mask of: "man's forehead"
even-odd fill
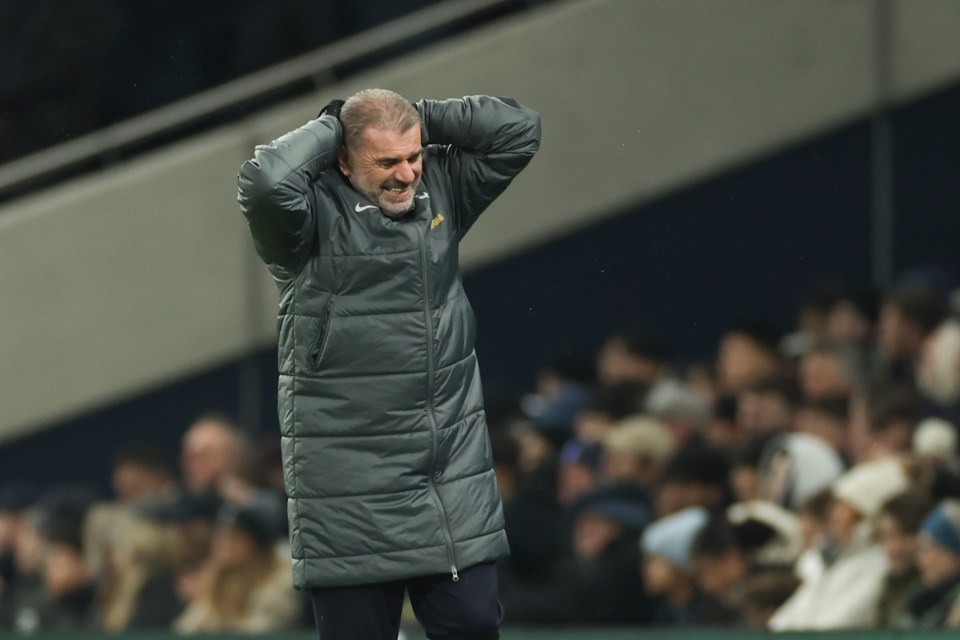
[[[401,133],[391,130],[381,128],[369,127],[363,132],[361,138],[363,145],[360,152],[379,158],[391,157],[404,158],[416,153],[422,148],[420,127],[414,126]]]

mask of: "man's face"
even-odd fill
[[[891,574],[898,576],[907,574],[913,567],[915,562],[917,543],[917,535],[903,530],[897,520],[888,514],[881,514],[877,521],[877,538],[882,545],[889,561]]]
[[[731,592],[738,583],[746,577],[747,573],[746,561],[740,553],[734,550],[729,550],[717,555],[697,555],[694,559],[697,581],[700,587],[709,594],[722,601],[731,596]]]
[[[917,540],[916,562],[920,573],[922,583],[928,587],[934,587],[956,576],[960,571],[960,558],[925,534],[921,534]]]
[[[233,461],[232,436],[226,428],[215,422],[202,421],[193,425],[184,436],[181,455],[181,462],[185,485],[192,491],[198,493],[210,490]]]
[[[414,207],[414,196],[422,174],[422,152],[420,128],[415,126],[402,133],[398,133],[377,128],[366,128],[357,148],[348,149],[344,145],[339,157],[340,169],[356,190],[381,209],[390,218],[400,218]]]

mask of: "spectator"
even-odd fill
[[[618,333],[608,338],[601,349],[597,364],[598,380],[601,386],[611,387],[623,384],[637,385],[645,390],[651,390],[656,383],[666,378],[671,354],[669,347],[657,336],[629,333]]]
[[[29,526],[26,520],[28,511],[36,499],[36,491],[28,484],[11,483],[0,487],[0,630],[8,626],[5,622],[9,617],[9,609],[16,592],[23,587],[23,583],[29,580],[29,575],[24,575],[24,568],[18,562],[17,546],[18,541]]]
[[[915,424],[918,416],[920,399],[909,385],[883,388],[871,394],[867,410],[868,426],[866,449],[861,459],[866,460],[877,459],[888,456],[901,454],[910,451]]]
[[[659,485],[667,466],[676,449],[676,445],[668,429],[656,419],[644,416],[634,416],[620,421],[606,435],[603,441],[603,475],[608,481],[632,484],[651,492]]]
[[[514,623],[550,625],[566,624],[585,625],[611,625],[644,624],[651,622],[653,602],[643,589],[637,569],[640,559],[637,541],[640,532],[650,519],[650,504],[646,492],[629,486],[621,485],[613,487],[600,487],[583,496],[574,507],[574,535],[573,556],[564,562],[543,582],[521,588],[516,584],[501,592],[501,598]]]
[[[575,383],[570,383],[557,390],[555,394],[545,400],[538,415],[534,418],[534,424],[538,432],[556,447],[560,447],[563,443],[574,435],[574,428],[577,423],[578,415],[589,406],[592,400],[592,394],[587,388]]]
[[[219,479],[236,464],[245,452],[246,443],[245,439],[237,427],[225,418],[214,415],[207,415],[198,419],[188,429],[182,439],[181,461],[183,480],[187,491],[197,494],[216,491]]]
[[[960,401],[960,321],[953,319],[943,323],[928,336],[923,345],[917,376],[917,384],[924,395],[940,407],[954,409],[953,415],[958,415],[956,409]]]
[[[697,588],[691,551],[694,539],[707,523],[708,511],[701,507],[690,507],[674,513],[653,523],[644,533],[641,544],[644,555],[642,570],[646,589],[652,595],[661,596],[661,602],[653,621],[653,625],[665,627],[703,626],[726,626],[733,622],[735,616]]]
[[[709,510],[722,509],[730,500],[729,475],[730,467],[724,455],[720,450],[699,444],[691,444],[679,450],[665,470],[662,482],[656,496],[656,511],[659,516],[665,516],[695,506],[703,507]]]
[[[833,341],[866,350],[871,344],[878,315],[878,302],[876,292],[871,289],[863,288],[851,288],[839,294],[834,301],[830,309],[827,317],[825,334],[827,339]]]
[[[806,294],[800,303],[796,316],[796,330],[792,333],[782,337],[779,342],[780,352],[791,359],[799,358],[824,339],[826,332],[829,313],[837,298],[840,288],[837,283],[828,281],[819,284]]]
[[[95,607],[96,585],[85,561],[82,534],[84,511],[72,509],[76,505],[54,504],[44,508],[37,523],[38,545],[42,553],[39,564],[40,588],[25,592],[15,601],[12,613],[14,631],[21,633],[73,633],[96,628]]]
[[[817,400],[827,398],[846,398],[851,394],[861,375],[857,368],[856,352],[850,347],[832,343],[819,343],[801,357],[798,364],[799,381],[803,397],[808,400]]]
[[[711,410],[708,400],[693,390],[672,379],[659,381],[648,393],[644,405],[644,412],[661,420],[670,430],[676,443],[681,446],[699,438],[708,425],[711,417]]]
[[[498,573],[501,580],[513,580],[527,582],[539,582],[549,575],[569,544],[566,518],[556,499],[554,486],[541,482],[539,477],[525,473],[521,468],[519,445],[514,437],[504,429],[493,429],[491,433],[493,466],[504,507],[505,528],[511,551],[510,556],[502,560]]]
[[[799,394],[793,381],[787,376],[774,376],[760,379],[737,395],[737,427],[747,439],[757,434],[786,432],[791,428],[799,402]]]
[[[709,402],[715,402],[718,400],[717,385],[714,368],[710,363],[704,362],[697,362],[688,365],[684,373],[683,380],[687,387],[694,391],[701,397],[705,399]]]
[[[923,588],[910,603],[910,610],[913,620],[913,626],[918,629],[932,629],[944,627],[960,628],[960,502],[951,500],[942,502],[923,519],[917,545],[917,563]]]
[[[935,289],[921,286],[897,288],[886,295],[882,303],[878,328],[878,343],[881,354],[886,358],[889,369],[886,373],[887,380],[895,382],[909,382],[920,363],[925,341],[945,318],[947,313],[947,306],[943,295]]]
[[[15,577],[4,597],[5,602],[0,619],[0,630],[12,630],[22,634],[35,633],[40,625],[35,610],[36,604],[44,600],[44,589],[41,578],[43,551],[39,529],[44,513],[39,506],[33,506],[23,514],[13,540],[13,566]]]
[[[159,449],[148,446],[139,446],[122,451],[117,457],[111,478],[114,494],[121,504],[133,505],[171,499],[177,488],[176,470],[172,461]]]
[[[909,489],[910,481],[902,464],[893,458],[859,465],[839,478],[833,486],[833,501],[828,512],[826,529],[828,545],[821,549],[812,549],[805,554],[806,562],[801,586],[770,619],[770,628],[775,631],[796,630],[815,630],[876,627],[879,619],[878,607],[888,570],[887,560],[882,548],[874,542],[872,519],[885,501]]]
[[[771,501],[789,509],[795,509],[814,494],[830,486],[843,471],[844,465],[840,455],[828,444],[816,436],[800,433],[793,433],[780,436],[770,441],[762,456],[759,476],[760,498]]]
[[[910,626],[908,605],[922,587],[916,563],[917,539],[923,519],[930,509],[929,499],[924,493],[903,493],[889,500],[881,507],[877,521],[877,537],[884,550],[890,568],[878,609],[879,613],[878,627],[883,628],[894,628],[903,629]]]
[[[730,474],[730,484],[735,502],[746,502],[759,499],[760,495],[760,464],[767,446],[775,438],[775,434],[760,434],[750,439],[743,447],[736,451],[733,457],[733,463]]]
[[[692,554],[699,588],[734,610],[741,610],[748,579],[759,571],[790,571],[801,550],[801,532],[795,515],[771,503],[759,501],[732,505],[724,514],[714,516],[695,538],[692,549]]]
[[[589,359],[568,355],[555,358],[539,369],[537,375],[535,392],[524,397],[521,404],[525,413],[534,419],[541,414],[545,405],[558,396],[568,386],[573,385],[587,389],[593,386],[595,376],[594,363]]]
[[[917,424],[911,442],[911,449],[915,454],[937,466],[940,466],[955,470],[958,462],[958,433],[956,425],[939,418],[928,418]]]
[[[598,389],[591,402],[582,407],[574,418],[575,436],[581,443],[599,443],[610,428],[618,421],[628,416],[641,413],[643,389],[635,383],[622,383],[617,385],[602,387]]]
[[[784,364],[778,349],[778,337],[774,329],[763,325],[756,324],[741,326],[726,333],[721,340],[717,362],[718,383],[721,391],[734,394],[743,391],[764,378],[781,375],[784,369]]]
[[[85,540],[89,564],[97,576],[99,586],[98,605],[100,626],[107,632],[166,630],[184,607],[176,593],[172,567],[172,532],[159,524],[142,519],[127,507],[110,504],[96,505],[87,517]]]
[[[161,506],[147,513],[151,519],[167,527],[171,537],[170,562],[177,599],[182,605],[196,598],[210,577],[213,539],[217,515],[223,502],[216,493],[206,493],[201,495],[183,494],[175,502]],[[149,588],[162,592],[166,589],[166,577],[160,574]],[[133,614],[136,619],[141,614]],[[145,612],[142,617],[149,617]]]
[[[794,432],[813,436],[828,444],[833,450],[840,454],[846,451],[848,438],[847,434],[848,412],[849,399],[842,397],[825,397],[815,400],[809,400],[800,408],[795,417]]]
[[[747,438],[746,434],[739,427],[737,422],[738,400],[736,396],[730,395],[724,395],[714,400],[709,419],[703,433],[703,438],[706,443],[721,448],[732,449],[743,444]]]
[[[273,514],[255,506],[237,507],[229,505],[221,510],[216,530],[213,556],[206,581],[181,615],[173,624],[177,633],[274,633],[290,629],[300,618],[300,600],[292,587],[289,564],[276,550],[277,533]]]

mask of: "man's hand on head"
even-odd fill
[[[339,120],[341,110],[345,102],[342,100],[334,99],[322,108],[318,115],[318,117],[325,115],[330,115]]]

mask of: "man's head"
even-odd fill
[[[889,500],[882,506],[876,522],[877,538],[884,548],[890,567],[891,574],[901,576],[910,572],[915,566],[917,539],[921,525],[926,515],[930,510],[929,499],[922,493],[903,493]]]
[[[193,423],[184,435],[182,443],[181,460],[183,479],[187,490],[194,493],[201,493],[213,490],[219,479],[237,463],[243,451],[244,440],[237,427],[224,418],[214,415],[202,417]]]
[[[616,481],[632,483],[643,487],[654,488],[658,483],[676,448],[676,444],[667,426],[654,418],[643,416],[636,416],[618,422],[603,438],[603,462],[606,478]]]
[[[878,343],[883,355],[892,360],[917,361],[921,355],[924,341],[937,327],[947,314],[947,306],[943,295],[933,289],[925,287],[905,287],[890,292],[884,299],[881,309],[878,330]]]
[[[343,126],[344,140],[338,159],[340,170],[354,188],[391,218],[401,217],[413,208],[415,192],[422,175],[422,152],[420,118],[415,108],[401,96],[390,91],[379,89],[370,89],[359,92],[348,99],[341,109],[340,118]]]
[[[715,515],[694,538],[691,552],[698,584],[703,591],[721,600],[727,600],[736,596],[735,588],[748,574],[749,568],[748,559],[739,547],[734,529],[724,515]]]
[[[671,356],[670,348],[657,336],[633,333],[618,333],[609,337],[604,344],[598,357],[597,366],[598,377],[601,383],[608,386],[628,383],[652,386],[665,372]]]
[[[800,359],[798,366],[800,386],[804,397],[809,400],[816,400],[827,397],[841,397],[850,395],[857,381],[857,370],[853,348],[839,343],[822,343],[815,346]]]
[[[960,503],[955,500],[945,500],[926,516],[921,525],[916,558],[922,582],[927,587],[934,587],[954,579],[960,572]]]
[[[827,536],[834,542],[842,545],[850,541],[857,526],[862,522],[872,522],[884,504],[896,496],[906,492],[911,488],[911,480],[901,461],[896,458],[886,458],[861,464],[848,471],[835,482],[832,488],[833,500],[828,510],[825,526]]]
[[[799,394],[795,384],[791,378],[782,375],[761,378],[736,396],[736,423],[738,428],[751,437],[758,434],[782,432],[790,430],[799,402]]]
[[[176,488],[176,472],[174,464],[161,450],[146,446],[141,446],[121,451],[114,465],[111,479],[115,495],[120,502],[131,504],[167,495]]]
[[[721,340],[716,365],[718,381],[722,390],[729,393],[738,393],[764,378],[782,374],[783,363],[778,348],[778,336],[775,328],[762,324],[753,323],[741,326],[727,332]]]

